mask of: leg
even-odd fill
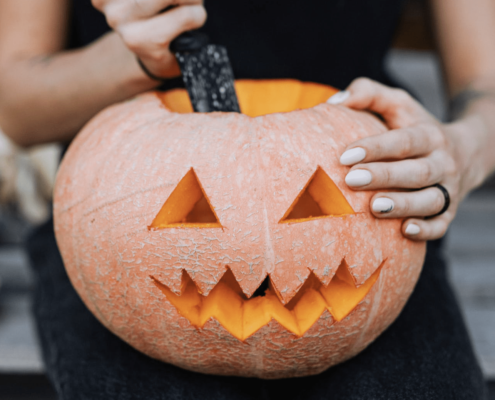
[[[248,379],[211,376],[190,372],[152,359],[135,350],[108,331],[87,309],[70,284],[57,249],[51,224],[45,224],[29,245],[29,253],[38,278],[38,286],[34,303],[34,309],[47,372],[62,400],[77,400],[186,399],[245,400],[258,398],[259,386]]]
[[[409,399],[482,399],[485,395],[485,385],[481,371],[475,358],[467,332],[455,298],[446,277],[445,264],[440,255],[440,251],[430,246],[424,268],[415,290],[398,319],[373,343],[358,356],[317,376],[298,379],[291,382],[273,382],[267,387],[273,399],[290,392],[292,398],[296,392],[300,399]]]

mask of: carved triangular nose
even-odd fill
[[[321,167],[319,166],[306,185],[297,197],[279,222],[282,223],[288,223],[301,222],[313,219],[331,216],[341,216],[349,214],[354,214],[354,211],[339,189]]]
[[[179,227],[193,227],[208,228],[221,227],[221,225],[192,167],[180,181],[177,186],[167,199],[149,227],[149,229],[155,229]]]

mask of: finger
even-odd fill
[[[351,144],[342,155],[340,159],[341,164],[346,165],[352,165],[358,162],[369,162],[383,160],[401,159],[421,156],[430,153],[431,151],[444,145],[446,141],[445,136],[437,124],[423,123],[413,127],[389,131],[385,133],[361,139]]]
[[[191,6],[181,6],[149,19],[126,24],[119,29],[119,32],[128,47],[139,56],[157,61],[160,61],[172,40],[183,32],[190,30],[196,29],[203,25],[206,19],[206,12],[202,5],[193,5]]]
[[[136,21],[143,19],[147,19],[156,15],[165,9],[172,6],[193,5],[201,5],[203,0],[129,0],[123,1],[119,0],[119,1],[104,2],[100,9],[105,14],[108,24],[114,29],[123,24]]]
[[[443,180],[445,173],[445,168],[439,158],[432,156],[415,159],[392,162],[378,162],[366,164],[359,164],[353,167],[349,173],[345,176],[345,182],[349,187],[361,190],[399,188],[418,189],[435,184]]]
[[[432,187],[421,190],[410,192],[395,192],[379,193],[373,196],[371,200],[371,209],[373,214],[379,218],[393,218],[416,217],[425,217],[434,215],[440,212],[443,208],[445,204],[445,198],[442,192],[438,188]]]
[[[408,219],[402,223],[402,232],[404,236],[412,240],[418,241],[433,240],[443,237],[447,231],[449,225],[453,218],[453,213],[446,213],[430,220],[414,219]]]
[[[349,96],[342,104],[351,108],[363,110],[368,110],[377,113],[383,117],[388,126],[392,129],[398,129],[414,125],[422,121],[431,121],[435,119],[415,100],[404,90],[392,88],[366,78],[358,78],[352,82],[346,90],[349,92]]]

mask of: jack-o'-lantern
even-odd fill
[[[324,103],[336,91],[321,85],[284,80],[276,81],[240,81],[235,84],[243,113],[191,113],[185,90],[144,94],[133,100],[110,107],[94,118],[75,139],[64,158],[57,179],[54,208],[56,235],[69,277],[85,304],[104,325],[129,344],[152,357],[203,373],[278,378],[315,374],[360,352],[396,318],[414,287],[422,265],[425,245],[405,239],[400,232],[401,220],[376,220],[368,210],[372,191],[351,191],[343,181],[349,168],[339,165],[339,156],[351,141],[387,130],[375,116]]]

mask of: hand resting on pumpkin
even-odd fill
[[[426,111],[422,106],[405,91],[391,88],[366,78],[359,78],[352,82],[346,91],[340,92],[329,99],[329,103],[343,105],[355,109],[371,111],[381,116],[391,130],[383,134],[362,139],[348,145],[341,157],[341,164],[352,166],[345,179],[348,186],[355,190],[380,190],[372,198],[370,206],[372,213],[378,218],[404,218],[402,229],[404,236],[414,240],[433,240],[443,236],[454,217],[459,204],[469,191],[481,184],[493,168],[493,156],[485,149],[494,135],[475,119],[467,117],[449,124],[443,124]],[[424,218],[439,213],[445,205],[444,193],[433,184],[442,184],[450,194],[451,201],[447,211],[430,219]]]

